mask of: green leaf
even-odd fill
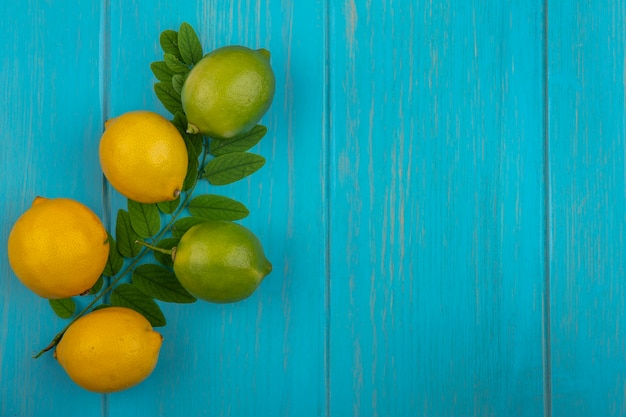
[[[180,111],[175,113],[172,122],[179,130],[182,136],[186,133],[187,125],[188,124],[186,116],[183,111]]]
[[[130,308],[140,313],[145,317],[146,317],[153,327],[161,327],[166,325],[166,320],[158,304],[150,297],[145,294],[134,285],[132,284],[124,283],[118,285],[111,294],[110,299],[111,305]]]
[[[49,303],[56,315],[61,318],[66,319],[72,317],[76,309],[76,304],[73,298],[67,298],[63,299],[48,299]]]
[[[172,122],[178,129],[181,134],[186,142],[190,142],[193,146],[193,151],[194,152],[189,152],[190,156],[193,153],[194,157],[196,157],[202,153],[203,143],[203,136],[200,134],[190,134],[186,132],[187,127],[188,123],[187,119],[185,115],[182,111],[178,111],[180,112],[175,113]],[[191,150],[188,144],[188,151]]]
[[[262,125],[257,125],[250,130],[250,131],[232,138],[223,140],[213,140],[210,145],[209,151],[212,155],[217,156],[235,152],[244,152],[250,149],[258,143],[267,133],[267,128]]]
[[[167,82],[171,82],[172,76],[176,73],[170,69],[164,61],[157,61],[150,64],[151,69],[156,78],[160,81]]]
[[[171,229],[173,237],[180,239],[188,229],[197,224],[206,222],[209,220],[204,218],[192,216],[188,216],[180,219],[175,222]]]
[[[154,85],[154,90],[159,100],[167,110],[173,114],[183,111],[181,101],[180,94],[176,93],[171,84],[172,83],[159,82]]]
[[[164,254],[157,251],[152,252],[157,261],[163,265],[169,268],[173,268],[173,263],[171,255]],[[165,249],[171,249],[175,247],[178,243],[180,239],[176,238],[165,238],[155,244],[157,247]]]
[[[189,160],[193,159],[197,159],[199,154],[195,145],[195,141],[192,137],[196,135],[190,135],[185,132],[183,135],[183,138],[185,142],[187,150]]]
[[[103,303],[96,306],[91,310],[94,311],[110,307],[112,306],[109,304]]]
[[[178,207],[180,203],[180,196],[175,199],[175,200],[157,203],[157,206],[162,213],[165,214],[172,214]]]
[[[231,221],[238,220],[245,218],[249,213],[248,209],[241,203],[235,200],[222,196],[208,194],[210,195],[201,195],[191,200],[188,206],[190,213],[195,216],[212,220],[227,220]]]
[[[229,184],[244,178],[255,172],[263,166],[265,162],[265,158],[256,154],[244,152],[234,152],[218,156],[208,162],[204,168],[203,178],[207,179],[212,185],[222,185]]]
[[[196,181],[198,177],[198,169],[199,163],[197,158],[193,158],[188,161],[188,171],[182,187],[183,191],[187,191],[192,188]]]
[[[97,294],[102,288],[104,283],[104,279],[103,276],[100,276],[99,278],[89,291],[89,294]]]
[[[195,151],[196,155],[201,155],[203,148],[203,138],[201,134],[191,134],[185,133],[185,135],[191,142]]]
[[[196,301],[196,298],[189,293],[180,283],[173,272],[158,265],[150,264],[142,264],[133,271],[132,280],[133,284],[145,294],[149,296],[166,302],[183,303],[191,303]]]
[[[172,54],[166,53],[164,56],[164,60],[167,66],[174,72],[178,74],[185,74],[190,71],[189,67],[179,60],[176,56]]]
[[[134,242],[142,238],[138,235],[132,227],[130,217],[128,212],[120,208],[117,215],[116,226],[117,249],[121,255],[127,258],[132,258],[138,255],[142,248]],[[112,276],[111,274],[106,276]]]
[[[128,199],[128,210],[131,224],[133,229],[141,238],[149,238],[159,232],[161,227],[161,221],[159,211],[156,204],[147,204],[141,203]]]
[[[181,94],[183,85],[185,80],[185,77],[181,74],[176,74],[174,75],[173,75],[171,80],[172,86],[173,89],[176,93]]]
[[[118,250],[118,245],[112,236],[108,232],[109,248],[109,253],[107,261],[102,275],[109,277],[113,277],[120,271],[123,266],[124,259]]]
[[[188,156],[188,164],[187,173],[182,187],[183,191],[187,191],[191,189],[197,181],[198,177],[198,168],[199,166],[197,149],[194,143],[194,135],[190,135],[184,132],[183,137],[186,145]]]
[[[202,46],[195,31],[192,26],[185,22],[184,21],[179,28],[178,37],[178,45],[181,56],[184,62],[190,65],[194,65],[202,59],[203,55]]]
[[[178,33],[173,30],[166,30],[161,33],[160,38],[160,44],[163,51],[167,53],[171,54],[178,58],[181,57],[178,45]]]

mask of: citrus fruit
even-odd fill
[[[84,293],[94,285],[102,273],[107,262],[109,251],[108,235],[100,219],[88,207],[77,201],[66,198],[49,199],[37,196],[30,208],[23,213],[15,223],[8,238],[8,256],[10,264],[15,274],[24,285],[40,296],[51,299],[66,298]]]
[[[260,241],[250,230],[241,225],[227,221],[208,221],[191,227],[181,238],[173,253],[175,275],[186,290],[197,298],[216,303],[228,303],[243,300],[253,293],[267,274],[271,271],[272,266],[265,256]]]
[[[181,95],[183,108],[187,117],[189,133],[200,133],[217,138],[231,138],[253,128],[270,107],[274,95],[275,77],[269,61],[270,53],[264,49],[255,50],[242,46],[233,45],[216,49],[201,59],[191,70],[183,85]]]
[[[99,154],[101,166],[106,178],[116,190],[129,199],[143,203],[155,203],[174,200],[179,196],[187,173],[188,157],[186,145],[181,135],[175,126],[161,115],[148,111],[131,111],[109,120],[105,124],[105,130],[99,143]]]
[[[108,307],[96,310],[81,317],[69,327],[58,344],[54,354],[59,363],[74,382],[86,390],[101,393],[108,393],[122,390],[138,384],[147,378],[155,368],[163,339],[161,335],[153,330],[151,325],[145,317],[136,311],[123,307]]]

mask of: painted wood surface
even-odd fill
[[[575,8],[565,8],[563,4],[551,4],[549,55],[549,139],[551,227],[551,286],[550,331],[552,368],[553,416],[626,415],[626,333],[623,320],[626,316],[625,291],[626,266],[625,255],[626,214],[625,127],[625,32],[626,2],[606,1],[579,2]]]
[[[407,4],[402,10],[391,5],[347,3],[332,9],[333,27],[347,38],[331,43],[331,117],[332,159],[331,211],[330,374],[331,409],[339,415],[425,415],[456,416],[541,415],[543,407],[542,358],[543,253],[542,156],[543,139],[542,58],[542,3],[521,1],[487,8],[476,2]]]
[[[626,4],[623,0],[554,2],[546,0],[488,2],[479,1],[394,1],[162,0],[49,2],[32,0],[0,3],[0,33],[3,43],[0,112],[2,199],[3,220],[0,229],[0,416],[286,416],[618,416],[626,414],[626,333],[624,329],[626,181],[624,27]],[[242,222],[260,236],[275,269],[250,299],[233,305],[161,305],[169,323],[160,330],[166,338],[156,370],[144,383],[126,391],[105,396],[89,393],[74,385],[50,355],[34,360],[31,355],[46,345],[65,322],[55,317],[47,303],[24,288],[11,273],[5,246],[12,224],[37,195],[75,198],[93,208],[111,228],[125,200],[104,182],[96,153],[104,120],[132,109],[148,109],[167,115],[153,94],[149,63],[161,58],[157,35],[164,29],[176,29],[183,20],[193,24],[207,50],[233,43],[270,49],[278,83],[274,104],[263,121],[270,133],[254,150],[267,158],[267,165],[241,184],[203,188],[245,202],[252,214]]]
[[[1,2],[0,7],[0,34],[5,39],[2,62],[1,138],[2,220],[0,246],[2,275],[0,297],[0,416],[77,415],[100,416],[102,397],[85,391],[69,382],[51,355],[40,361],[31,356],[45,346],[65,323],[52,314],[47,301],[34,295],[13,276],[7,259],[6,244],[11,226],[37,195],[48,197],[66,196],[82,202],[99,214],[103,215],[102,177],[97,154],[97,141],[103,127],[99,69],[101,56],[99,30],[101,22],[101,8],[93,1],[79,1],[72,12],[46,2]]]

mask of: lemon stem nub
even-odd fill
[[[143,241],[136,240],[135,243],[136,244],[146,247],[151,250],[159,252],[164,254],[167,255],[173,256],[174,250],[172,249],[168,249],[157,247]]]

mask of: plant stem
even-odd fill
[[[136,256],[132,263],[113,280],[110,285],[103,290],[82,310],[55,336],[49,345],[34,356],[35,359],[40,357],[44,353],[50,350],[56,346],[65,332],[70,326],[87,312],[106,294],[113,289],[115,285],[135,267],[147,251],[144,249]]]
[[[155,246],[143,241],[138,240],[134,242],[136,243],[135,244],[142,246],[151,250],[159,252],[166,255],[172,255],[173,251],[172,249],[168,249],[162,248]]]
[[[134,269],[148,251],[148,249],[157,250],[166,254],[171,254],[172,251],[161,248],[142,242],[136,242],[144,247],[137,256],[133,260],[107,287],[94,297],[94,299],[86,306],[58,333],[54,337],[49,345],[32,357],[37,359],[46,352],[54,348],[60,341],[63,335],[71,325],[90,310],[105,295],[114,289],[114,288],[121,280],[124,277]],[[208,138],[204,137],[203,140],[204,149],[201,162],[198,168],[198,174],[191,188],[185,193],[185,197],[177,209],[172,215],[171,219],[155,237],[151,241],[157,241],[163,237],[172,227],[178,217],[186,207],[194,191],[199,180],[208,155],[209,145]]]

